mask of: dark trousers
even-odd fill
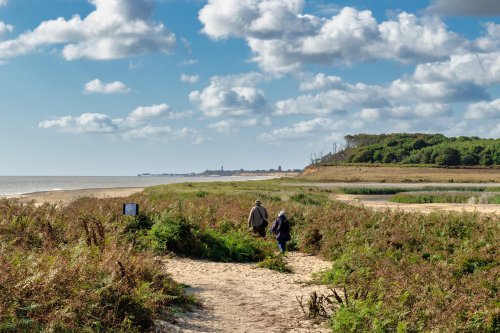
[[[288,241],[282,240],[278,240],[278,246],[281,252],[284,253],[286,249],[286,242]]]
[[[261,237],[265,237],[266,236],[266,232],[265,227],[260,226],[256,227],[254,225],[253,230],[253,232],[257,234]]]

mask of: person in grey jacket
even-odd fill
[[[253,228],[253,232],[257,234],[262,237],[266,237],[266,231],[265,229],[267,225],[264,225],[264,220],[268,219],[268,214],[266,208],[261,205],[261,200],[255,200],[255,206],[251,210],[248,219],[248,225]]]

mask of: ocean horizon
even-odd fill
[[[253,180],[261,180],[274,178],[270,176],[212,176],[208,177],[194,176],[149,176],[145,177],[133,176],[0,176],[0,195],[6,196],[11,195],[18,195],[31,193],[48,191],[69,190],[94,189],[99,188],[109,188],[146,187],[158,185],[190,182],[238,181]]]

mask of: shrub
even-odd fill
[[[179,255],[184,255],[192,257],[224,262],[253,262],[263,260],[270,252],[270,244],[262,240],[242,232],[226,229],[226,233],[208,228],[201,228],[188,222],[184,219],[175,218],[171,212],[165,211],[155,223],[150,231],[151,243],[154,250],[160,253],[173,252]]]
[[[435,161],[437,165],[446,166],[452,166],[459,165],[460,163],[461,157],[460,153],[457,149],[449,147],[445,147],[440,151],[439,152],[435,160]]]
[[[257,266],[262,268],[266,268],[284,273],[291,273],[292,269],[291,268],[287,266],[284,255],[278,254],[280,255],[266,257],[266,259],[258,263]]]
[[[152,241],[152,246],[155,251],[162,253],[171,252],[188,255],[196,253],[196,247],[195,238],[193,234],[193,226],[184,219],[177,219],[168,212],[164,212],[158,220],[156,220],[149,233]]]

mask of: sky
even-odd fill
[[[163,173],[201,172],[207,169],[239,169],[302,168],[310,163],[311,156],[325,154],[342,144],[344,135],[362,133],[442,133],[448,136],[500,137],[500,2],[496,0],[356,0],[352,1],[298,0],[0,0],[0,139],[3,143],[0,164],[0,175],[135,175],[142,172]]]

